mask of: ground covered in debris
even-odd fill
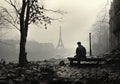
[[[65,60],[54,59],[50,59],[50,60],[39,61],[35,62],[30,62],[27,67],[20,67],[16,66],[19,64],[15,63],[11,63],[3,65],[4,64],[0,64],[0,84],[120,84],[120,72],[118,71],[114,71],[109,67],[96,67],[92,68],[88,67],[87,68],[71,67],[69,66],[69,62]],[[64,61],[65,63],[62,62]]]

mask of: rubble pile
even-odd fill
[[[107,61],[107,65],[113,69],[114,71],[118,71],[119,73],[120,69],[120,50],[114,50],[109,53],[104,55],[104,57],[105,57]]]
[[[67,83],[70,84],[120,84],[120,71],[119,73],[111,72],[113,71],[106,68],[100,68],[102,67],[94,68],[82,68],[84,69],[80,68],[82,69],[70,67],[66,66],[67,67],[61,67],[57,70],[57,74],[59,74],[59,77],[63,78],[68,81],[72,83]],[[77,83],[78,82],[80,83]]]
[[[43,61],[31,62],[25,67],[19,67],[17,63],[1,64],[0,65],[0,84],[120,84],[120,72],[113,72],[108,68],[104,67],[88,68],[83,68],[71,67],[64,61],[59,61],[58,63],[58,60],[54,61],[49,60],[45,60]]]
[[[38,63],[40,62],[32,63],[33,62],[29,63],[27,67],[18,67],[17,64],[13,64],[11,63],[4,65],[0,65],[0,84],[41,84],[39,83],[47,79],[48,80],[49,80],[53,77],[55,73],[54,72],[53,67],[45,63]]]

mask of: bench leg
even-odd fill
[[[80,64],[80,61],[78,61],[78,64]]]
[[[73,61],[70,61],[70,65],[73,65]]]

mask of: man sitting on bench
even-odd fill
[[[76,49],[76,55],[74,57],[78,59],[85,59],[86,57],[86,51],[85,47],[81,45],[81,42],[77,42],[78,47]]]

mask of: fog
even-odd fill
[[[77,47],[76,43],[77,41],[81,41],[83,45],[87,48],[87,51],[89,51],[89,35],[88,37],[90,30],[91,32],[92,26],[97,20],[97,17],[101,12],[104,8],[106,3],[107,3],[107,0],[45,0],[44,3],[44,7],[47,9],[56,10],[60,10],[68,13],[63,15],[57,13],[51,12],[46,12],[46,16],[47,15],[51,17],[56,19],[60,18],[61,19],[52,21],[52,24],[49,24],[47,25],[48,29],[46,29],[42,26],[40,24],[34,25],[33,24],[29,26],[29,30],[28,39],[29,40],[35,41],[41,43],[53,43],[53,44],[55,48],[57,44],[59,39],[59,28],[61,25],[62,31],[62,38],[65,48],[73,50]],[[10,39],[19,40],[19,31],[18,31],[14,28],[13,28],[9,30],[9,33],[7,33],[5,39]],[[9,5],[4,2],[0,2],[1,6],[5,6],[5,3],[9,8],[9,10],[12,10]],[[108,0],[109,2],[107,9],[109,9],[109,7],[111,0]]]
[[[48,29],[46,30],[40,26],[30,26],[28,39],[33,40],[40,42],[46,43],[47,42],[52,42],[56,47],[59,37],[58,39],[59,32],[59,28],[61,25],[62,29],[62,35],[64,44],[66,48],[74,49],[76,47],[76,43],[77,41],[81,41],[83,44],[84,45],[88,48],[88,34],[90,29],[95,22],[96,21],[96,17],[104,7],[107,2],[107,0],[45,0],[44,5],[46,9],[58,10],[67,11],[68,13],[69,14],[61,15],[57,16],[57,15],[52,18],[60,18],[62,17],[61,21],[53,21],[51,25],[48,25]],[[19,36],[17,36],[18,31],[11,30],[16,34],[11,37],[13,37],[17,39],[19,39]],[[50,15],[55,15],[55,13],[53,13]],[[3,5],[3,3],[0,4]]]

